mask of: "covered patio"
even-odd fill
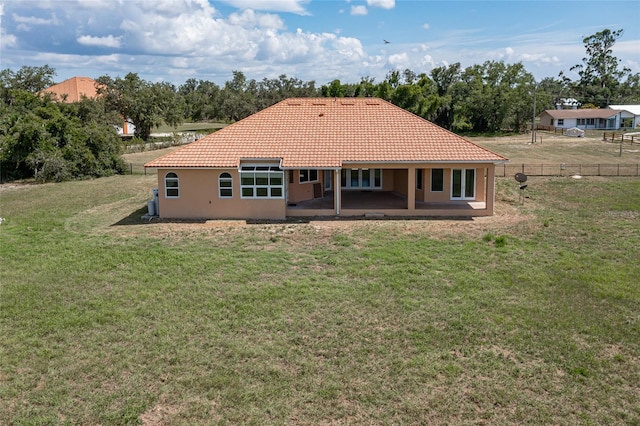
[[[392,191],[348,191],[342,190],[341,207],[342,214],[351,214],[356,215],[365,210],[390,215],[397,215],[400,210],[402,215],[407,215],[409,211],[407,197]],[[477,214],[479,210],[486,210],[486,203],[482,201],[456,201],[445,202],[428,202],[416,201],[413,210],[420,211],[413,214],[427,216],[449,210],[455,211],[454,215]],[[293,216],[314,214],[323,215],[332,214],[335,210],[334,200],[335,196],[334,191],[326,192],[323,197],[317,198],[296,203],[292,203],[287,206],[287,214]]]

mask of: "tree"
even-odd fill
[[[35,177],[39,181],[59,181],[79,177],[95,177],[124,172],[124,163],[121,157],[121,144],[115,128],[109,123],[111,119],[98,104],[93,105],[91,100],[70,104],[55,102],[49,97],[41,97],[23,90],[14,90],[15,96],[11,105],[3,105],[0,117],[0,160],[9,178],[14,179]]]
[[[451,129],[454,121],[454,115],[455,105],[458,100],[455,96],[456,90],[456,86],[460,84],[461,78],[461,67],[460,63],[455,63],[451,65],[433,68],[431,72],[431,78],[435,85],[438,97],[437,102],[436,113],[434,117],[434,122],[444,128]]]
[[[213,82],[202,80],[198,80],[191,78],[178,88],[178,94],[183,97],[184,105],[184,117],[194,121],[210,120],[223,118],[219,104],[221,103],[220,96],[220,88]]]
[[[607,106],[612,99],[616,99],[617,89],[621,81],[627,76],[631,74],[631,70],[627,67],[619,68],[621,60],[614,56],[612,49],[616,42],[623,34],[624,30],[620,29],[615,31],[605,29],[583,39],[586,55],[582,60],[582,64],[573,65],[569,70],[577,71],[580,77],[576,87],[583,103],[591,102],[601,107]]]
[[[174,126],[181,122],[183,115],[181,98],[177,96],[175,87],[169,83],[153,83],[140,79],[136,73],[128,73],[124,79],[118,77],[114,79],[108,76],[102,76],[97,79],[97,93],[102,96],[109,107],[119,112],[123,118],[129,118],[135,126],[135,136],[147,141],[153,127],[164,123]]]
[[[8,69],[0,71],[0,98],[7,104],[11,104],[12,98],[16,91],[24,91],[35,95],[53,84],[53,78],[56,74],[55,70],[47,65],[39,67],[22,66],[16,73]]]
[[[222,100],[222,111],[224,116],[230,121],[237,121],[257,112],[256,99],[257,86],[255,80],[247,81],[245,75],[240,71],[233,71],[233,80],[226,82],[221,94]]]

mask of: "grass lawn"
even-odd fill
[[[241,221],[180,222],[140,221],[156,177],[136,175],[57,184],[0,187],[0,307],[0,424],[426,424],[639,424],[640,415],[640,178],[530,178],[524,205],[519,203],[514,179],[498,179],[496,216],[471,220],[347,220],[273,223],[249,225]]]
[[[478,144],[508,157],[512,163],[543,164],[558,164],[562,163],[587,164],[633,164],[640,163],[640,144],[625,142],[622,147],[622,156],[620,156],[620,143],[603,142],[601,134],[583,138],[577,138],[559,135],[548,132],[537,131],[538,142],[531,145],[531,135],[522,135],[507,137],[474,137],[468,139]]]
[[[198,122],[196,123],[182,123],[176,127],[165,125],[160,126],[153,129],[153,133],[162,133],[185,132],[212,132],[224,127],[228,124],[217,122]]]

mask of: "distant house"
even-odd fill
[[[43,92],[53,95],[54,99],[60,102],[72,103],[81,101],[83,96],[92,100],[97,97],[96,81],[88,77],[73,77],[62,82],[46,88]],[[123,125],[115,127],[121,136],[128,136],[133,135],[135,131],[135,127],[130,120],[124,120]]]
[[[633,114],[625,110],[611,109],[607,108],[605,109],[578,109],[546,110],[539,115],[539,126],[542,128],[559,128],[568,129],[570,128],[589,129],[616,130],[621,128],[624,118],[633,117]]]
[[[609,105],[608,108],[615,110],[622,110],[628,113],[625,117],[628,120],[624,120],[631,125],[624,125],[624,127],[628,127],[635,128],[640,127],[640,105]]]
[[[45,93],[52,94],[55,100],[62,102],[70,103],[79,102],[83,96],[92,99],[97,97],[96,83],[93,79],[86,77],[73,77],[60,83],[55,84],[44,90]]]
[[[388,102],[377,98],[299,98],[285,100],[146,164],[144,167],[157,169],[158,185],[158,215],[163,218],[283,219],[287,217],[388,215],[393,216],[485,216],[494,214],[495,166],[509,160]]]

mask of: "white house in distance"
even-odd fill
[[[617,130],[623,127],[625,119],[637,117],[631,112],[621,109],[603,108],[605,109],[578,109],[546,110],[539,115],[539,126],[542,128],[560,128],[564,129],[577,128],[585,130],[589,129],[608,130]]]
[[[608,108],[615,110],[622,110],[631,114],[632,114],[632,122],[630,126],[624,126],[629,127],[635,128],[640,127],[640,105],[609,105]]]

